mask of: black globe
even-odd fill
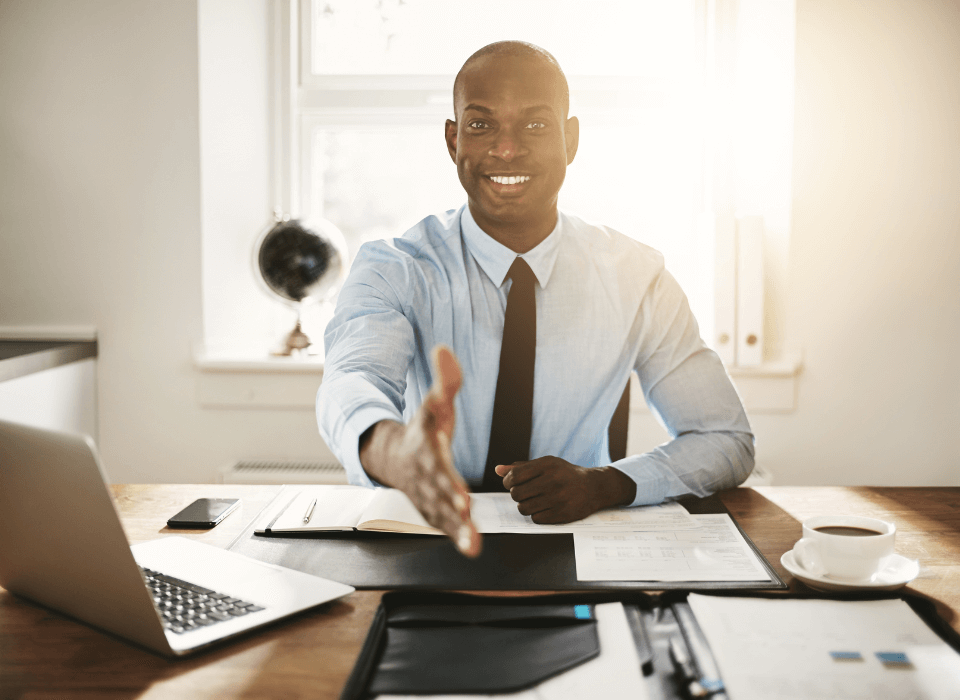
[[[291,302],[300,302],[306,300],[322,300],[334,285],[339,282],[343,264],[340,252],[327,236],[309,227],[299,220],[280,221],[264,235],[257,254],[259,270],[268,288],[282,298]]]

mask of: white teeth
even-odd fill
[[[530,180],[530,176],[512,176],[508,177],[502,176],[490,176],[490,179],[497,184],[507,185],[511,185],[524,183]]]

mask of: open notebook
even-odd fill
[[[255,531],[263,533],[344,531],[360,530],[364,531],[443,535],[442,531],[432,527],[426,522],[405,494],[395,489],[373,489],[354,486],[326,486],[321,488],[306,487],[299,491],[281,510]],[[317,503],[310,508],[315,498]],[[310,518],[305,522],[309,510]]]
[[[444,534],[427,523],[404,493],[394,489],[376,489],[344,485],[301,486],[291,495],[282,494],[274,508],[269,510],[254,530],[260,534],[291,534],[308,532],[363,531],[437,535]],[[507,493],[471,493],[471,515],[480,533],[548,534],[614,530],[668,532],[699,529],[701,525],[682,505],[675,503],[600,511],[580,521],[558,525],[540,525],[518,512],[517,505]]]

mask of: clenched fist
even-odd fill
[[[504,487],[509,491],[521,514],[530,516],[537,524],[562,524],[582,519],[602,509],[631,503],[635,499],[636,485],[629,477],[612,467],[585,468],[570,463],[558,457],[546,456],[537,459],[505,465],[499,465],[494,469],[498,475],[504,478]]]

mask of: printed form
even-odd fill
[[[767,581],[772,580],[758,558],[727,514],[689,515],[698,525],[697,529],[651,532],[625,531],[604,531],[574,532],[574,538],[577,579],[583,581]]]
[[[573,533],[598,530],[669,531],[696,529],[701,526],[681,504],[673,503],[627,508],[622,508],[600,511],[581,520],[561,525],[542,525],[533,522],[532,518],[518,513],[517,506],[508,493],[473,493],[471,497],[471,516],[480,533],[488,534],[501,533],[540,534]]]

